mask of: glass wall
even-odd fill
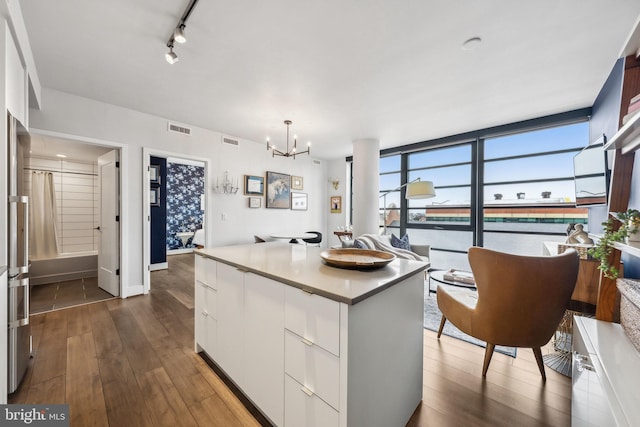
[[[567,123],[548,121],[532,129],[531,125],[499,135],[495,128],[490,132],[477,132],[473,138],[448,138],[446,142],[424,143],[420,146],[402,147],[406,152],[387,152],[380,160],[380,224],[387,223],[387,234],[408,234],[411,242],[432,245],[432,268],[469,269],[466,254],[469,247],[475,245],[523,255],[542,255],[542,242],[549,240],[564,241],[569,224],[587,223],[588,209],[575,207],[575,193],[573,175],[573,156],[588,144],[588,123],[586,114]],[[423,181],[433,181],[437,196],[429,199],[404,200],[404,189],[393,191],[399,187],[418,178]]]

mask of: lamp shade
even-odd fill
[[[435,197],[436,193],[432,182],[430,181],[417,181],[407,185],[406,190],[406,199],[419,199],[430,198]]]

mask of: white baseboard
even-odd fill
[[[185,248],[181,249],[177,249],[169,250],[167,251],[167,255],[184,254],[193,252],[194,248]]]
[[[149,269],[149,271],[155,271],[164,269],[168,269],[168,262],[163,262],[165,263],[160,263],[150,264]]]

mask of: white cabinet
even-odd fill
[[[245,346],[244,350],[245,358],[245,386],[244,390],[257,406],[277,425],[283,425],[284,409],[283,397],[284,393],[284,289],[285,285],[267,278],[250,273],[246,273],[244,279],[244,305],[245,325],[244,334]]]
[[[319,396],[323,400],[339,411],[340,358],[321,347],[312,343],[308,340],[297,335],[286,329],[285,334],[285,372],[303,387]],[[295,409],[295,405],[290,405],[286,402],[287,409]]]
[[[340,315],[339,317],[340,303],[323,297],[305,292],[297,288],[287,286],[285,290],[285,324],[287,329],[338,356],[340,355],[339,339]]]
[[[225,257],[215,261],[196,255],[196,350],[203,349],[224,372],[274,425],[288,427],[385,427],[406,424],[422,398],[423,300],[424,284],[421,271],[406,276],[392,285],[354,304],[337,301],[273,279],[227,263]]]
[[[216,274],[216,261],[196,255],[195,260],[195,333],[196,351],[203,350],[212,358],[217,357],[216,351],[217,341],[217,305]]]
[[[236,268],[223,263],[218,263],[217,270],[218,302],[217,319],[217,356],[215,361],[240,388],[244,388],[245,380],[244,321],[244,272]]]
[[[640,426],[640,411],[637,386],[640,382],[640,355],[624,332],[619,324],[576,316],[574,322],[572,381],[572,426]]]
[[[316,395],[298,383],[288,375],[285,375],[285,396],[286,408],[284,426],[301,427],[339,427],[339,413]]]

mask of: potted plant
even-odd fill
[[[633,209],[629,209],[625,212],[613,213],[609,216],[608,220],[602,223],[604,230],[604,235],[600,238],[595,247],[589,250],[588,254],[600,261],[599,269],[608,278],[615,279],[620,275],[616,267],[609,265],[609,256],[613,250],[615,242],[627,242],[629,238],[637,233],[640,226],[640,211]]]

